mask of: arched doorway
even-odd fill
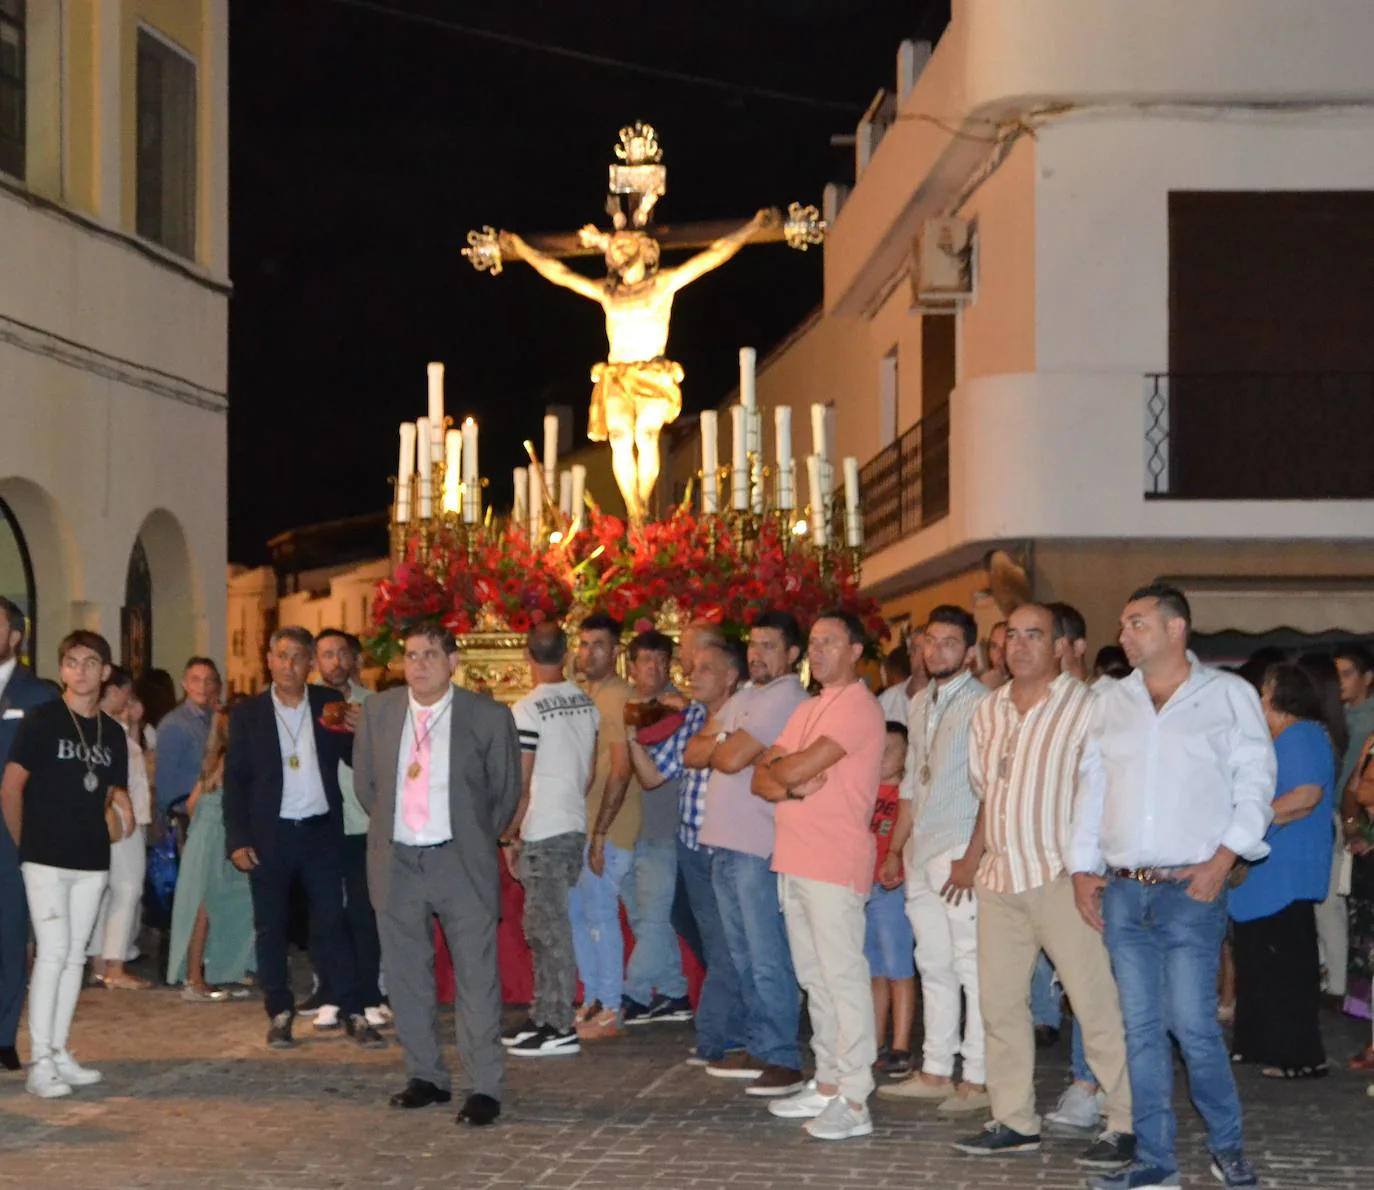
[[[185,534],[175,515],[162,508],[148,514],[132,544],[126,576],[125,601],[122,616],[124,628],[124,664],[138,674],[136,666],[164,668],[178,675],[187,658],[203,650],[202,632],[204,596],[197,583]]]
[[[17,605],[22,611],[27,621],[22,660],[30,665],[36,648],[36,620],[37,596],[32,562],[22,529],[12,509],[4,500],[0,498],[0,595]]]

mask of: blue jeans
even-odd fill
[[[1238,1152],[1242,1147],[1241,1110],[1229,1056],[1217,1018],[1217,981],[1221,948],[1227,925],[1227,897],[1225,891],[1211,904],[1191,899],[1182,883],[1170,882],[1149,886],[1127,879],[1111,879],[1104,894],[1105,937],[1121,999],[1139,1160],[1168,1172],[1177,1172],[1175,1116],[1172,1107],[1173,1059],[1169,1036],[1177,1040],[1188,1071],[1190,1096],[1206,1122],[1208,1149],[1214,1153]]]
[[[705,968],[705,974],[695,1015],[698,1055],[709,1060],[723,1058],[728,1049],[745,1043],[745,1018],[739,978],[730,952],[712,883],[713,850],[704,846],[694,851],[679,840],[677,846],[679,871],[700,936]]]
[[[715,849],[712,868],[712,881],[728,946],[738,973],[746,1017],[746,1044],[749,1053],[760,1061],[789,1069],[800,1069],[799,1027],[800,1021],[800,996],[778,894],[778,878],[771,870],[770,859],[726,849]]]
[[[624,984],[624,948],[620,917],[621,888],[631,867],[632,853],[606,841],[604,847],[604,867],[602,877],[595,876],[585,862],[578,881],[569,894],[569,912],[572,920],[574,952],[586,1004],[597,1000],[606,1008],[619,1010]]]
[[[625,995],[639,1004],[648,1005],[654,993],[676,999],[686,995],[687,986],[677,934],[670,921],[677,879],[676,839],[638,842],[634,850],[631,874],[622,891],[634,940],[634,946],[625,975]]]
[[[1044,951],[1040,951],[1032,976],[1030,991],[1033,1026],[1059,1029],[1062,1024],[1062,1013],[1059,991],[1054,982],[1054,968]]]
[[[1074,1080],[1085,1083],[1096,1083],[1096,1078],[1088,1064],[1084,1047],[1082,1027],[1076,1014],[1073,1019],[1072,1034],[1071,1059],[1071,1075]]]

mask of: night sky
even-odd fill
[[[230,558],[238,563],[264,562],[266,539],[287,528],[384,509],[396,460],[396,424],[424,412],[426,361],[447,364],[448,413],[480,420],[482,465],[498,505],[509,501],[508,476],[547,404],[571,404],[584,435],[590,366],[605,354],[601,309],[514,264],[498,278],[476,273],[460,254],[468,229],[486,224],[524,233],[603,225],[606,175],[621,126],[640,118],[657,126],[668,167],[668,192],[655,211],[659,223],[748,216],[760,207],[819,201],[827,180],[852,181],[852,150],[830,147],[830,135],[850,132],[878,88],[892,85],[901,38],[937,35],[949,13],[947,0],[689,0],[649,5],[640,0],[530,0],[506,7],[451,0],[258,0],[231,5],[231,97]],[[738,345],[754,344],[763,354],[821,300],[821,254],[761,244],[693,284],[676,301],[669,352],[685,367],[684,402],[689,411],[718,402],[736,381]],[[411,14],[737,85],[724,89],[622,70],[410,21],[391,13]],[[749,92],[748,87],[785,92],[816,101],[800,104]],[[599,258],[579,266],[602,276]]]

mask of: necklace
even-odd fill
[[[453,704],[450,698],[441,711],[434,715],[422,734],[416,725],[413,707],[408,707],[408,713],[410,717],[413,737],[413,748],[416,754],[427,739],[432,735],[435,728]],[[418,759],[411,762],[406,771],[407,778],[414,781],[421,775],[422,767]]]
[[[80,723],[69,705],[64,700],[85,754],[82,758],[87,770],[82,782],[84,789],[88,792],[95,792],[99,784],[99,780],[95,772],[94,752],[86,743]],[[98,707],[96,714],[97,726],[95,749],[100,750],[103,733],[103,719]]]
[[[943,712],[935,726],[933,736],[930,727],[931,714],[938,704],[939,682],[932,680],[931,696],[927,703],[923,727],[924,751],[924,760],[918,775],[921,784],[929,786],[933,778],[933,771],[930,761],[933,756],[935,747],[940,737],[940,733],[945,721],[945,717]]]
[[[282,714],[274,698],[273,704],[274,713],[290,741],[291,751],[285,759],[288,767],[293,770],[298,770],[301,765],[299,754],[298,740],[303,731],[307,717],[303,715],[294,732]],[[308,700],[302,700],[308,707]]]

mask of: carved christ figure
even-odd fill
[[[610,441],[614,474],[633,526],[645,522],[660,469],[659,432],[680,415],[682,367],[665,356],[673,299],[681,288],[732,258],[757,232],[781,224],[780,212],[763,209],[750,221],[675,268],[659,269],[660,244],[646,231],[625,229],[605,233],[589,225],[578,233],[583,245],[603,250],[609,275],[596,281],[576,272],[559,260],[537,250],[513,233],[500,232],[501,252],[522,259],[549,281],[599,303],[605,311],[609,350],[606,362],[594,366],[588,437],[595,441]]]

